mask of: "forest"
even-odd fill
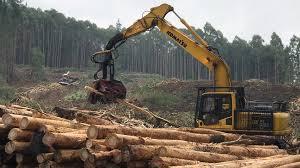
[[[104,48],[110,37],[123,29],[120,21],[108,28],[104,28],[89,21],[84,21],[69,17],[53,9],[44,11],[40,9],[31,8],[26,5],[21,0],[0,0],[0,77],[9,83],[14,81],[15,77],[14,73],[16,65],[31,65],[58,68],[70,67],[83,70],[95,67],[90,60],[90,56],[95,52]],[[236,36],[232,42],[227,39],[220,30],[216,30],[210,23],[206,23],[203,28],[195,28],[196,32],[201,36],[212,46],[218,48],[220,54],[230,66],[232,79],[240,81],[248,79],[260,79],[277,84],[291,84],[300,82],[300,36],[295,35],[291,38],[289,44],[284,45],[280,37],[273,31],[270,41],[266,41],[259,35],[254,35],[249,42]],[[166,77],[172,77],[187,80],[211,79],[211,75],[206,68],[190,56],[170,39],[161,33],[157,28],[138,36],[127,40],[123,46],[119,48],[116,54],[117,73],[126,72],[137,72],[159,74]],[[182,31],[189,35],[186,29],[179,29]]]

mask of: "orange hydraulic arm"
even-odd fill
[[[133,36],[135,36],[156,26],[159,30],[167,35],[186,51],[190,54],[197,60],[206,66],[209,70],[214,72],[214,85],[217,87],[231,87],[231,82],[229,66],[226,63],[218,54],[214,48],[210,46],[187,24],[185,20],[179,17],[174,11],[173,7],[167,4],[163,4],[159,6],[152,8],[148,14],[135,22],[135,23],[123,31],[117,34],[110,40],[106,46],[106,52],[111,51],[116,47],[122,44],[127,39]],[[170,11],[174,12],[175,14],[190,32],[196,40],[193,40],[178,29],[167,22],[164,18]],[[108,60],[112,59],[111,54],[106,54],[106,59]],[[94,55],[96,55],[104,52],[99,52]]]

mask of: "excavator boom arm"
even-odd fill
[[[190,54],[197,60],[207,67],[210,70],[214,72],[214,85],[218,87],[231,87],[231,81],[229,68],[225,61],[216,53],[211,49],[208,45],[187,23],[174,12],[179,18],[182,23],[187,27],[194,36],[197,41],[193,40],[178,29],[167,22],[164,18],[169,12],[173,11],[173,7],[167,4],[163,4],[159,6],[152,8],[150,12],[145,16],[138,20],[133,24],[129,27],[120,33],[116,34],[108,43],[105,49],[110,50],[114,48],[117,44],[133,36],[135,36],[152,28],[156,26],[160,29],[159,30],[165,34],[173,40],[186,51]]]

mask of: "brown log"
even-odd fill
[[[73,162],[79,161],[81,162],[79,150],[57,150],[56,152],[55,150],[54,157],[54,161],[58,163]]]
[[[50,132],[61,133],[74,132],[79,130],[77,129],[70,128],[64,127],[58,127],[51,125],[43,125],[45,124],[41,125],[38,131],[41,132],[45,133]]]
[[[25,142],[29,142],[31,139],[34,133],[32,131],[22,130],[18,128],[14,128],[12,129],[11,129],[8,135],[8,139],[11,140],[13,140]]]
[[[12,141],[8,142],[5,146],[5,152],[9,154],[12,154],[14,152],[22,152],[26,150],[30,147],[30,142],[23,142]]]
[[[36,158],[37,162],[41,164],[42,163],[49,161],[52,161],[54,157],[54,153],[42,153],[38,154]]]
[[[91,124],[96,125],[112,125],[114,124],[110,121],[100,118],[98,118],[94,116],[81,113],[77,113],[76,116],[76,121],[83,123]]]
[[[251,148],[256,148],[271,149],[279,149],[279,147],[275,145],[246,145],[240,144],[242,145],[231,145],[234,146],[239,146]]]
[[[207,152],[196,151],[188,149],[182,149],[171,147],[162,147],[158,149],[158,155],[160,156],[167,157],[180,158],[178,159],[194,160],[204,162],[208,162],[212,163],[229,161],[234,160],[242,159],[242,158],[237,156],[226,154],[219,154],[215,153]]]
[[[24,109],[20,109],[6,106],[0,105],[0,117],[1,117],[5,114],[11,114],[27,116],[32,116],[32,112],[28,110]]]
[[[157,145],[166,146],[187,145],[191,146],[192,145],[196,145],[196,143],[180,140],[172,140],[156,139],[152,139],[152,138],[132,136],[119,134],[109,134],[106,138],[105,142],[106,146],[107,146],[113,149],[121,148],[127,145]]]
[[[296,162],[300,162],[300,155],[291,155],[281,158],[269,160],[265,160],[256,162],[256,164],[248,165],[250,166],[245,166],[245,168],[272,168],[285,165]]]
[[[226,133],[223,132],[210,129],[200,128],[180,128],[176,129],[179,131],[188,132],[199,134],[208,134],[217,135],[221,135],[225,137],[225,141],[231,141],[235,140],[239,138],[239,135],[236,134]]]
[[[129,161],[131,162],[127,162],[127,168],[144,168],[148,167],[148,161]]]
[[[178,166],[189,165],[193,165],[197,164],[200,165],[201,163],[202,162],[191,160],[180,159],[176,158],[164,157],[155,156],[150,162],[150,167],[155,168],[166,168],[170,166]],[[205,164],[207,164],[206,162]]]
[[[18,127],[21,120],[24,116],[20,115],[10,114],[7,113],[3,115],[2,118],[4,125],[8,127],[9,126],[14,127]]]
[[[88,149],[84,148],[83,148],[79,150],[80,157],[82,161],[88,161],[86,160],[90,157],[91,153]]]
[[[210,167],[217,168],[225,168],[223,167],[230,168],[238,168],[251,165],[256,165],[260,162],[265,160],[269,160],[270,161],[275,160],[280,158],[281,159],[286,157],[289,155],[275,155],[277,156],[272,156],[268,157],[255,159],[237,160],[223,162],[217,163],[202,163],[194,165],[176,166],[169,166],[172,168],[199,168],[197,167],[206,168],[212,168]]]
[[[104,145],[105,146],[106,145],[105,140],[106,139],[90,139],[86,141],[86,148],[89,149],[97,149],[95,150],[99,149],[102,149]]]
[[[94,163],[92,163],[87,160],[88,161],[84,161],[84,168],[96,168],[96,164]],[[100,165],[102,166],[98,166],[100,167],[104,167],[104,165]]]
[[[59,163],[52,161],[47,161],[49,162],[45,162],[39,165],[39,168],[72,168],[83,167],[83,162],[81,161],[65,162]]]
[[[115,150],[107,151],[100,151],[93,153],[90,154],[88,158],[89,161],[91,162],[95,162],[99,160],[113,160],[113,162],[118,164],[119,163],[122,161],[122,155],[120,150],[114,149]]]
[[[292,163],[284,165],[283,165],[276,168],[299,168],[300,166],[300,162],[296,162]]]
[[[47,133],[43,136],[42,141],[46,146],[57,148],[72,149],[77,149],[81,148],[85,146],[86,138],[86,134],[82,134],[64,133]]]
[[[16,156],[16,163],[21,164],[27,164],[31,163],[29,164],[34,164],[36,163],[36,159],[31,155],[24,155],[20,153],[17,153]]]
[[[78,123],[76,124],[70,122],[64,121],[55,120],[47,119],[38,118],[28,117],[23,117],[20,123],[19,128],[22,129],[35,130],[39,130],[40,127],[45,124],[48,125],[52,125],[58,127],[76,128],[79,128],[83,126],[79,124]]]
[[[0,137],[6,137],[10,130],[11,129],[3,124],[0,124]]]
[[[158,146],[142,145],[129,145],[125,147],[121,150],[122,152],[122,160],[123,162],[127,162],[137,160],[148,160],[154,158],[152,157],[158,154],[157,150],[162,146]]]
[[[193,150],[207,152],[211,152],[223,154],[229,154],[238,156],[251,157],[264,157],[282,154],[287,154],[286,150],[278,149],[273,149],[255,148],[251,148],[239,146],[227,146],[223,145],[207,144],[197,144],[196,146],[190,147],[186,147]]]
[[[161,129],[146,128],[132,127],[127,127],[114,125],[110,126],[93,126],[95,125],[88,127],[87,134],[90,139],[101,139],[105,138],[108,134],[114,133],[121,134],[137,136],[154,138],[155,139],[165,139],[182,140],[201,143],[200,142],[206,143],[213,142],[221,142],[224,140],[224,136],[220,135],[219,135],[198,134],[192,133],[173,130]]]

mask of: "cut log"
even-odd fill
[[[86,141],[86,148],[89,149],[93,149],[97,150],[98,149],[102,149],[104,145],[105,146],[106,145],[105,140],[106,139],[90,139]]]
[[[189,132],[199,134],[207,134],[218,135],[222,135],[224,136],[226,141],[230,141],[237,140],[239,137],[240,136],[236,134],[226,133],[223,132],[210,129],[200,128],[179,128],[175,130],[186,132]]]
[[[24,116],[20,115],[8,114],[4,114],[2,117],[3,122],[6,127],[10,127],[8,126],[15,127],[19,127],[19,124],[21,120]]]
[[[28,110],[24,109],[20,109],[7,106],[0,105],[0,117],[1,117],[5,114],[12,114],[19,115],[28,116],[32,116],[32,112]]]
[[[38,154],[36,158],[37,162],[41,164],[42,163],[49,161],[52,161],[54,157],[54,153],[42,153]]]
[[[43,138],[42,141],[44,144],[50,147],[58,148],[71,149],[77,149],[81,148],[85,146],[86,138],[86,134],[81,134],[63,133],[46,133]]]
[[[5,146],[5,151],[7,154],[11,154],[15,152],[22,152],[28,149],[29,149],[30,145],[30,142],[23,142],[12,141],[8,142]]]
[[[36,163],[36,159],[31,155],[24,155],[20,153],[17,153],[16,156],[16,162],[19,164],[34,164]]]
[[[100,151],[93,153],[90,154],[88,158],[89,162],[95,162],[99,160],[113,160],[113,162],[118,164],[119,163],[122,161],[122,155],[120,150],[114,149],[115,150],[107,151]]]
[[[153,156],[157,155],[158,152],[157,151],[161,146],[136,145],[129,145],[125,147],[121,150],[122,152],[122,161],[125,162],[133,161],[138,160],[149,160],[153,158]]]
[[[179,158],[179,159],[194,160],[204,162],[214,163],[218,162],[222,162],[241,159],[243,158],[237,156],[226,154],[220,154],[208,152],[203,152],[186,149],[180,149],[172,147],[162,147],[157,150],[158,152],[158,156],[166,157]]]
[[[170,146],[183,145],[181,146],[187,145],[191,146],[192,145],[196,145],[196,143],[180,140],[171,140],[157,139],[153,139],[145,137],[144,138],[142,137],[133,136],[118,134],[109,134],[106,138],[105,142],[106,146],[107,146],[113,149],[121,148],[127,145],[153,145]]]
[[[73,168],[82,167],[84,166],[82,161],[77,161],[69,162],[57,163],[53,161],[47,161],[49,162],[45,162],[39,165],[39,168]]]
[[[114,124],[110,121],[100,118],[98,118],[94,116],[81,113],[77,113],[76,116],[76,121],[89,124],[94,125],[112,125]]]
[[[251,157],[264,157],[282,154],[287,154],[286,150],[278,149],[272,149],[256,148],[252,148],[237,146],[227,146],[223,145],[207,144],[197,144],[196,146],[189,148],[191,147],[185,147],[197,151],[210,152],[224,154],[229,154],[238,156]],[[183,148],[185,148],[184,145]]]
[[[69,122],[65,121],[61,121],[48,119],[37,118],[29,117],[23,117],[20,123],[19,128],[22,129],[35,130],[39,130],[40,127],[45,124],[48,125],[52,125],[58,127],[76,128],[78,128],[83,127],[79,125],[81,124],[76,124]]]
[[[127,168],[143,168],[150,167],[148,165],[148,161],[129,161],[131,162],[127,162]]]
[[[45,124],[41,125],[38,131],[41,132],[45,133],[50,132],[61,133],[74,132],[79,130],[77,129],[70,128],[64,127],[58,127],[51,125],[43,125]]]
[[[11,129],[8,135],[8,139],[11,140],[13,140],[25,142],[29,142],[31,139],[33,135],[33,132],[32,131],[22,130],[18,128],[15,128]]]
[[[194,165],[175,166],[171,166],[171,168],[200,168],[198,167],[205,168],[225,168],[223,167],[230,168],[238,168],[247,166],[252,165],[258,165],[259,162],[266,160],[270,161],[278,159],[282,159],[288,156],[289,155],[275,155],[277,156],[272,156],[268,157],[255,159],[237,160],[223,162],[217,163],[202,163]]]
[[[6,137],[10,130],[11,129],[3,124],[0,124],[0,137]]]
[[[55,150],[54,157],[54,161],[58,163],[73,162],[79,161],[81,162],[79,150],[57,150],[56,152]]]
[[[155,156],[150,162],[150,167],[153,168],[168,168],[170,166],[178,166],[189,165],[193,165],[197,164],[200,165],[201,163],[202,162],[192,160],[188,160],[175,158],[165,157],[161,157]],[[203,163],[206,164],[208,163]]]
[[[300,162],[300,155],[291,155],[281,158],[269,160],[258,161],[254,164],[247,166],[244,167],[246,168],[272,168],[285,165],[290,164],[296,162]]]
[[[108,134],[114,133],[121,134],[137,136],[154,138],[155,139],[165,139],[182,140],[201,143],[200,142],[206,143],[213,142],[220,142],[224,141],[224,136],[220,135],[197,134],[193,133],[192,133],[173,130],[161,129],[146,128],[130,127],[119,126],[115,125],[109,126],[93,126],[95,125],[88,127],[87,134],[90,139],[101,139],[105,138]]]
[[[91,153],[88,149],[84,148],[83,148],[79,150],[80,157],[82,161],[88,161],[86,160],[90,157]]]
[[[296,162],[292,163],[284,165],[283,165],[276,168],[299,168],[300,166],[300,162]]]

